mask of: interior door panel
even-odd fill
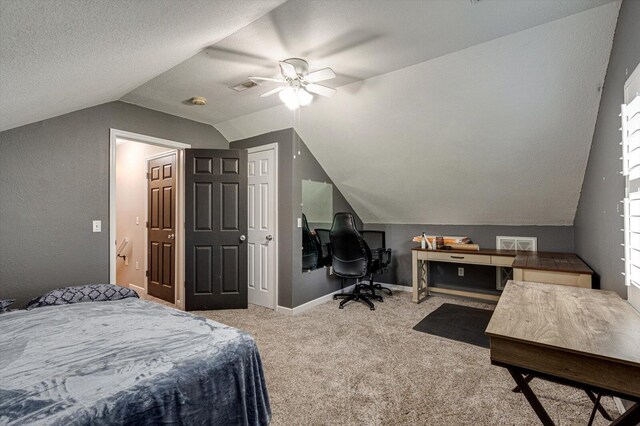
[[[186,149],[185,154],[185,310],[192,310],[247,308],[247,245],[245,241],[247,232],[247,153],[243,150]]]
[[[175,303],[175,217],[174,213],[176,202],[176,153],[172,153],[148,161],[148,254],[147,287],[148,293],[171,303]]]

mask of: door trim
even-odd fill
[[[177,262],[176,269],[176,306],[180,309],[184,309],[184,181],[184,150],[192,145],[161,138],[110,128],[109,183],[109,282],[115,284],[116,280],[116,166],[116,140],[120,139],[175,149],[177,153],[177,179],[176,186],[178,190],[176,206],[176,258]]]
[[[279,297],[278,293],[279,287],[279,216],[278,212],[279,208],[278,200],[279,186],[279,179],[278,150],[278,142],[274,143],[258,146],[247,149],[248,154],[271,150],[274,150],[275,174],[275,185],[274,183],[275,190],[274,203],[275,227],[274,234],[275,246],[274,250],[275,254],[275,281],[274,286],[275,288],[273,305],[274,307],[274,312],[278,307],[278,303]]]

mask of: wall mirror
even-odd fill
[[[302,187],[302,271],[309,271],[326,266],[330,260],[327,246],[329,230],[333,220],[333,184],[308,180],[302,180]]]

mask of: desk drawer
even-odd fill
[[[469,254],[452,253],[434,252],[429,252],[428,257],[428,261],[437,261],[459,263],[484,264],[491,265],[491,256],[487,255]]]
[[[515,257],[503,256],[491,256],[493,265],[505,267],[511,267],[515,259]]]

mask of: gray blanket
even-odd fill
[[[255,342],[248,334],[224,325],[152,303],[130,298],[125,300],[45,307],[29,311],[14,311],[0,315],[0,424],[112,425],[132,424],[141,425],[170,424],[253,425],[268,424],[271,414],[261,361]]]

